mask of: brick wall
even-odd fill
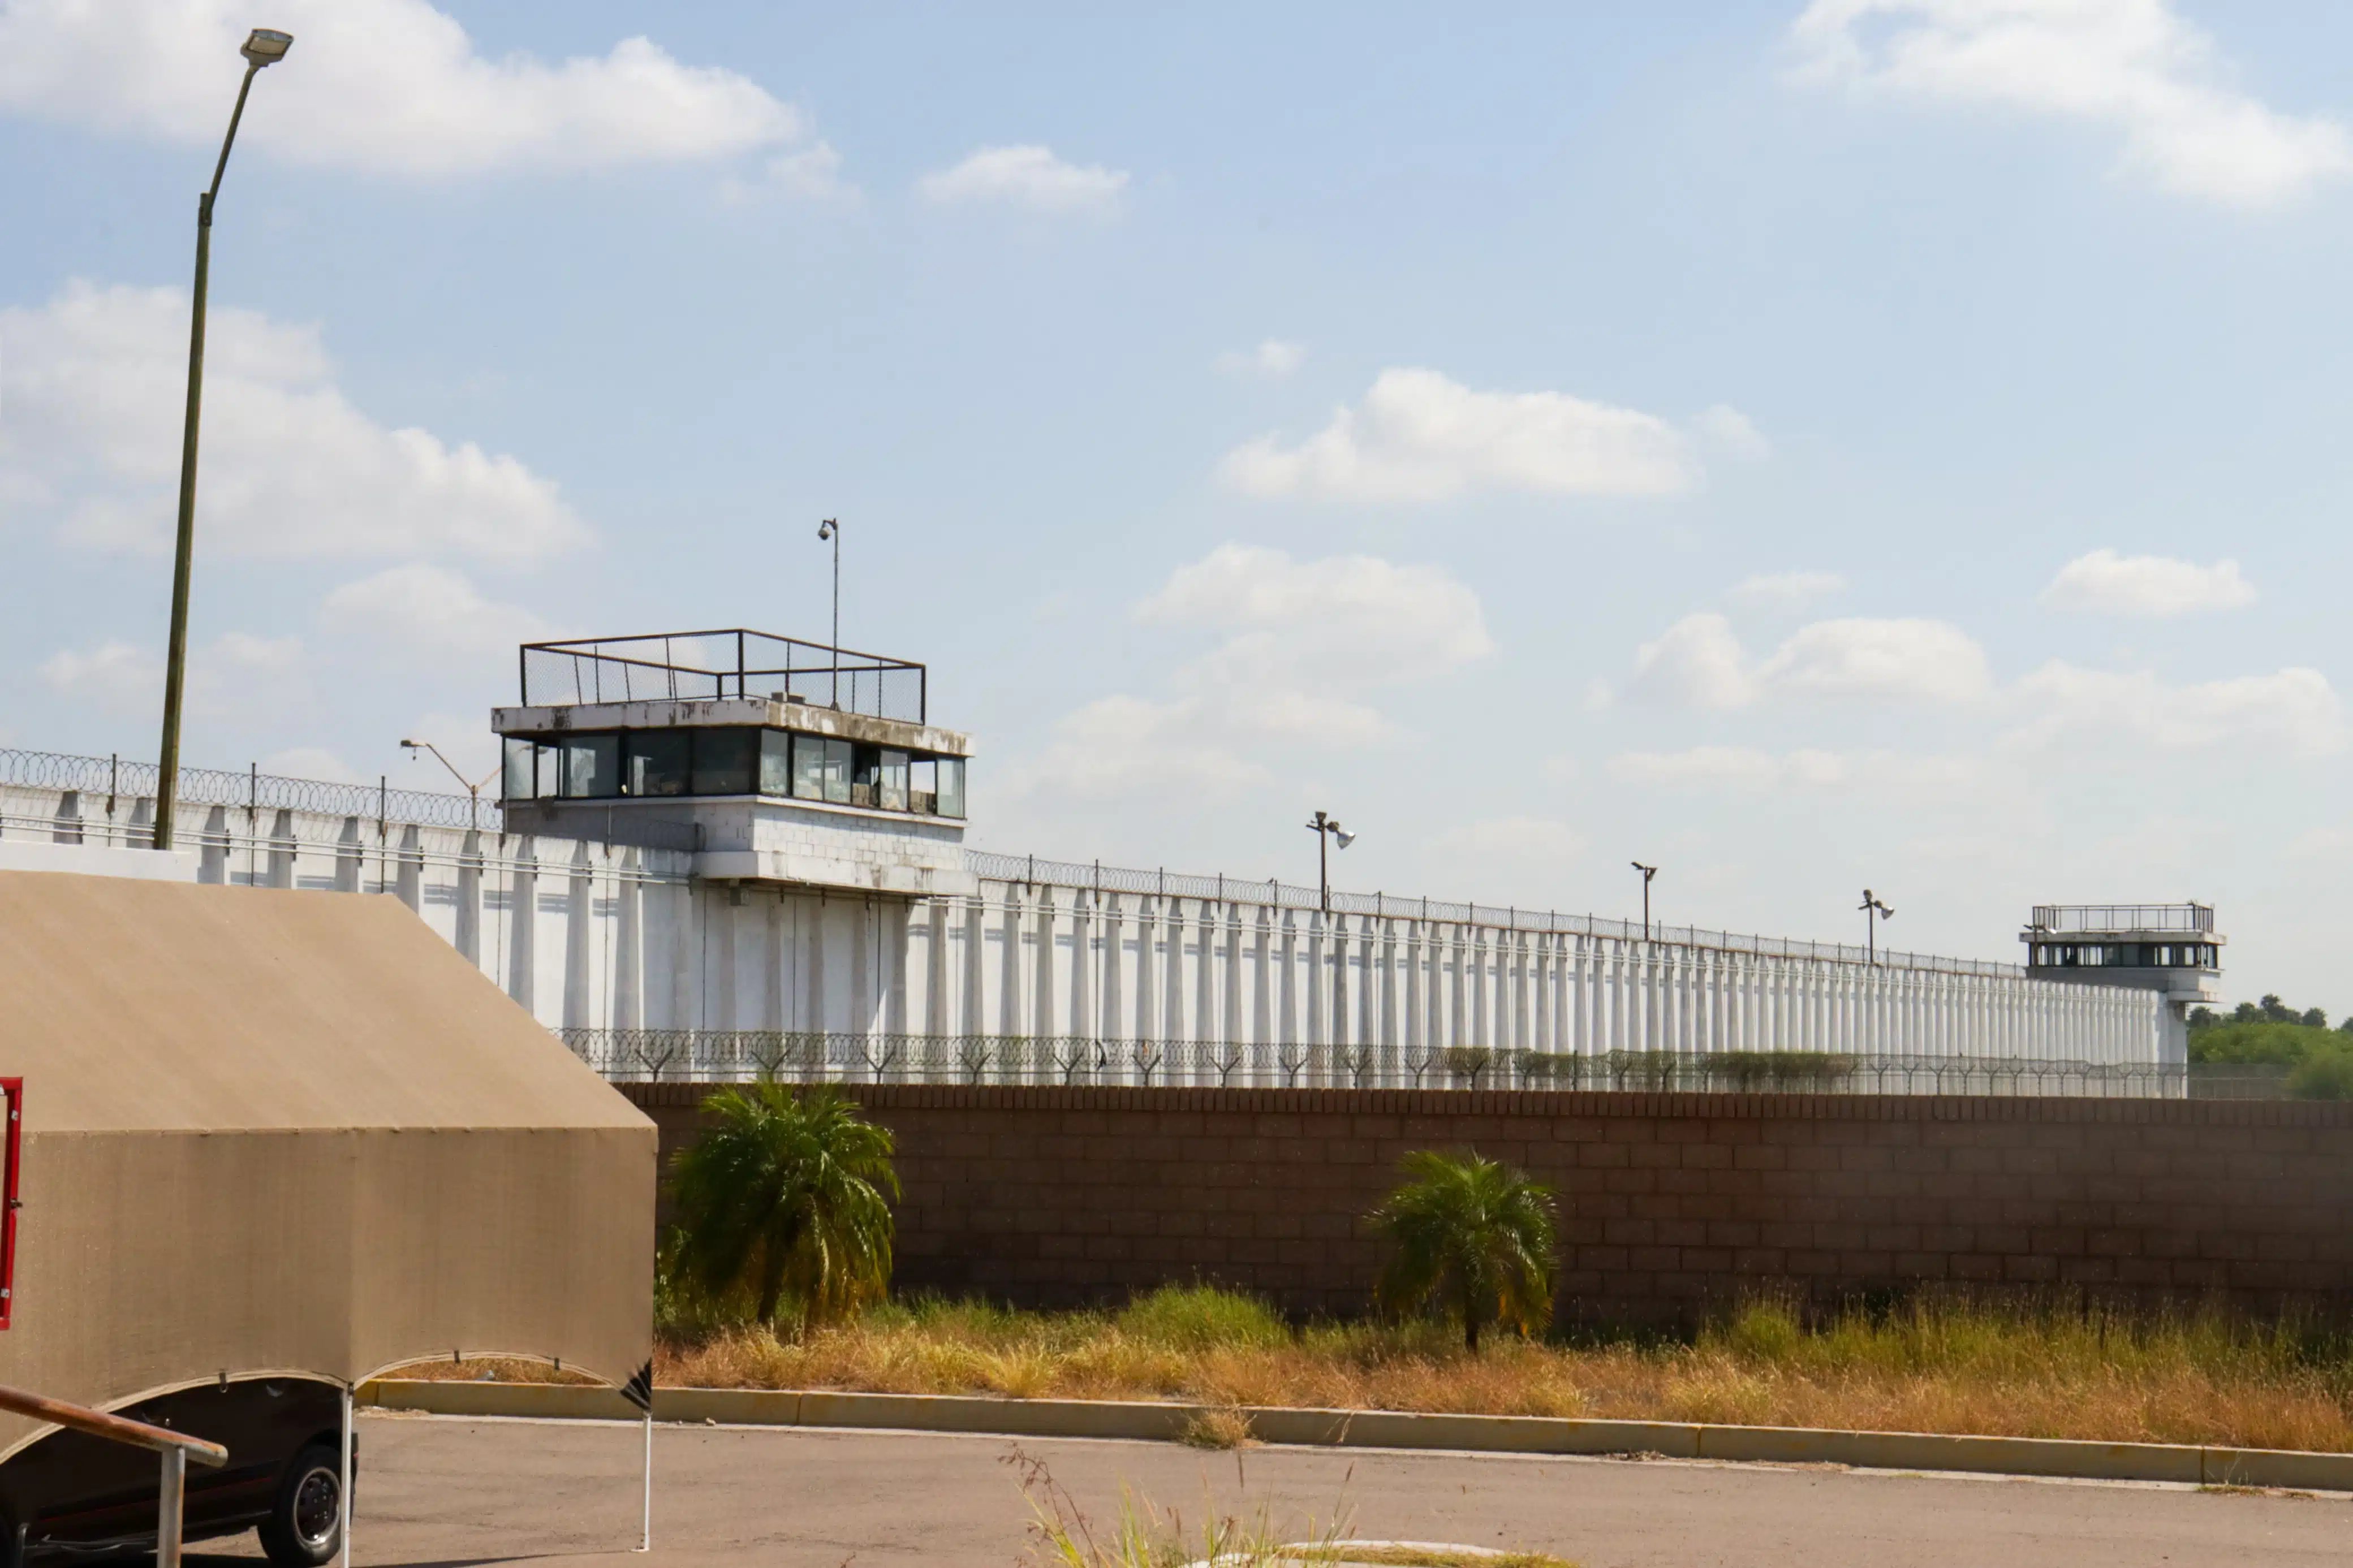
[[[2256,1310],[2293,1299],[2353,1310],[2353,1104],[1766,1095],[859,1086],[850,1092],[897,1134],[905,1200],[900,1211],[898,1283],[1051,1306],[1114,1299],[1164,1280],[1205,1278],[1257,1290],[1300,1312],[1361,1310],[1380,1258],[1361,1223],[1409,1150],[1467,1146],[1530,1171],[1560,1191],[1566,1311],[1619,1323],[1683,1320],[1744,1288],[1792,1287],[1822,1300],[1930,1281],[2076,1289],[2148,1301],[2221,1296]],[[661,1126],[665,1152],[691,1131],[702,1086],[626,1086]]]

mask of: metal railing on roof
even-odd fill
[[[743,629],[723,629],[527,644],[520,648],[521,702],[526,707],[689,699],[774,698],[837,707],[845,711],[919,723],[927,721],[927,668],[923,664]]]
[[[2157,931],[2208,933],[2214,930],[2213,908],[2194,902],[2172,904],[2092,905],[2034,905],[2031,927],[2043,931],[2064,933]]]

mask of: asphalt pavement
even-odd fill
[[[476,1420],[383,1415],[364,1418],[354,1560],[368,1568],[479,1568],[509,1563],[818,1568],[1019,1564],[1031,1545],[1022,1476],[1035,1468],[1099,1526],[1117,1519],[1123,1492],[1197,1524],[1205,1512],[1269,1517],[1293,1536],[1315,1536],[1342,1517],[1358,1536],[1546,1550],[1592,1568],[2080,1568],[2116,1564],[2209,1564],[2269,1568],[2353,1563],[2353,1501],[2340,1496],[2244,1495],[2156,1485],[1907,1475],[1819,1468],[1286,1448],[1208,1453],[1164,1444],[822,1430],[665,1426],[656,1429],[654,1552],[638,1554],[640,1433],[629,1425]],[[188,1562],[226,1568],[259,1555],[250,1537],[192,1548]]]

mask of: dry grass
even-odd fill
[[[2040,1312],[1955,1300],[1924,1300],[1875,1317],[1858,1313],[1812,1326],[1774,1303],[1755,1303],[1686,1342],[1557,1345],[1501,1340],[1473,1359],[1444,1325],[1316,1324],[1296,1332],[1250,1299],[1213,1290],[1166,1289],[1113,1313],[1034,1314],[975,1302],[894,1301],[853,1325],[788,1341],[761,1329],[708,1330],[666,1341],[656,1358],[661,1384],[1189,1401],[1227,1410],[1278,1405],[1699,1421],[2353,1451],[2353,1344],[2294,1325],[2248,1326],[2215,1314],[2140,1320],[2098,1311]]]

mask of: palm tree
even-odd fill
[[[1550,1321],[1556,1275],[1555,1197],[1552,1189],[1520,1172],[1467,1152],[1460,1155],[1419,1150],[1400,1162],[1405,1180],[1368,1218],[1390,1247],[1390,1258],[1376,1289],[1383,1308],[1400,1314],[1432,1305],[1461,1317],[1467,1350],[1477,1353],[1482,1321],[1492,1318],[1529,1334]]]
[[[836,1090],[823,1087],[798,1091],[771,1081],[708,1096],[701,1110],[712,1125],[691,1145],[673,1156],[671,1190],[679,1214],[676,1260],[683,1274],[711,1300],[748,1286],[760,1321],[772,1324],[787,1290],[798,1301],[803,1326],[846,1316],[886,1289],[892,1266],[893,1222],[889,1205],[901,1192],[891,1162],[895,1142],[890,1131],[864,1120],[857,1106]]]

